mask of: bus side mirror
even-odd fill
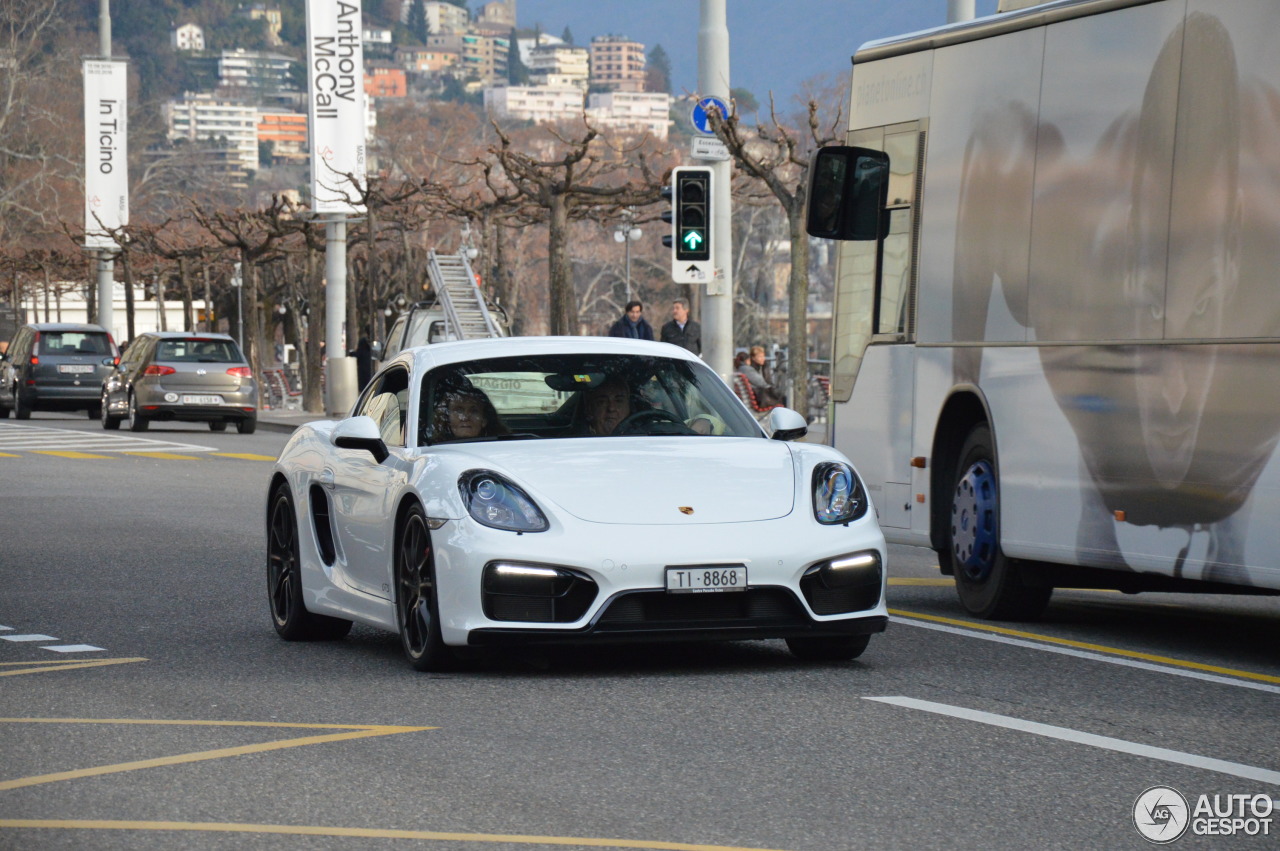
[[[810,236],[843,241],[866,241],[879,239],[881,215],[886,203],[889,173],[889,158],[884,152],[847,146],[829,146],[818,150],[810,161],[808,186],[807,231]]]

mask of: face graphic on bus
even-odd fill
[[[1172,341],[1215,340],[1222,336],[1224,311],[1238,284],[1241,217],[1238,159],[1240,146],[1236,66],[1230,42],[1220,28],[1201,26],[1198,39],[1187,39],[1186,51],[1205,50],[1207,55],[1185,57],[1201,72],[1182,82],[1181,99],[1200,101],[1199,113],[1208,119],[1179,127],[1178,167],[1172,197],[1156,187],[1151,164],[1166,159],[1168,142],[1150,129],[1154,104],[1173,95],[1149,87],[1138,124],[1135,174],[1132,189],[1125,289],[1139,341]],[[1182,484],[1194,459],[1220,348],[1216,345],[1139,345],[1135,347],[1135,391],[1144,443],[1153,474],[1167,488]],[[1193,14],[1187,26],[1200,23]]]

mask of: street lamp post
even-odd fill
[[[615,242],[624,243],[626,248],[625,256],[626,303],[631,301],[631,256],[630,243],[642,237],[642,230],[634,225],[635,209],[628,206],[622,210],[623,221],[615,227],[614,236]]]

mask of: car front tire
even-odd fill
[[[131,391],[128,397],[128,413],[127,417],[129,430],[135,432],[142,432],[148,429],[150,422],[148,418],[138,414],[136,397]]]
[[[352,621],[310,613],[304,606],[301,579],[301,568],[297,521],[292,498],[288,486],[282,484],[273,492],[268,518],[268,537],[267,572],[269,604],[275,629],[282,638],[289,641],[335,640],[345,637],[352,627]]]
[[[451,671],[457,667],[457,659],[452,650],[443,643],[441,632],[430,537],[423,511],[416,503],[406,513],[397,545],[395,566],[397,623],[403,649],[410,664],[416,671]]]
[[[1035,620],[1042,614],[1054,589],[1049,585],[1030,584],[1026,562],[1005,556],[1000,545],[1000,508],[999,471],[990,428],[984,422],[971,430],[961,450],[951,489],[951,514],[948,526],[946,554],[952,563],[959,599],[966,610],[979,618],[998,620]]]
[[[257,423],[256,417],[249,417],[251,418],[242,419],[237,422],[237,431],[241,434],[252,434],[256,431]]]
[[[15,418],[19,420],[29,420],[32,412],[31,407],[24,402],[21,394],[15,387],[14,398],[14,406],[13,410]]]
[[[100,422],[105,430],[118,430],[120,426],[120,418],[111,416],[109,412],[109,396],[104,392],[101,403],[99,407]]]
[[[859,657],[866,649],[870,640],[870,635],[861,635],[822,637],[799,637],[786,639],[788,649],[797,659],[808,662],[825,662],[848,661]]]

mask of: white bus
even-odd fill
[[[811,170],[810,234],[840,239],[833,348],[831,438],[866,478],[890,541],[933,547],[967,611],[985,618],[1033,618],[1043,610],[1054,587],[1276,593],[1280,585],[1280,204],[1280,3],[1275,0],[1061,0],[864,46],[854,55],[848,145],[820,151]]]

